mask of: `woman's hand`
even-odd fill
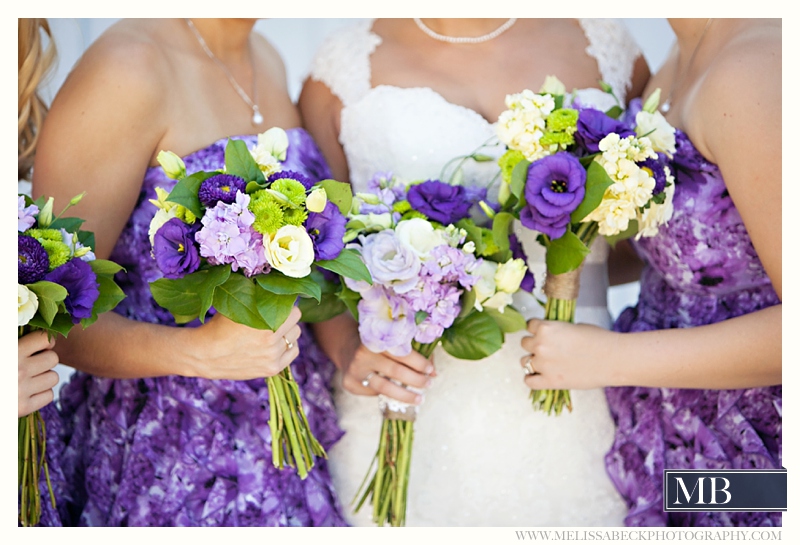
[[[236,323],[218,313],[202,326],[192,330],[186,330],[197,334],[192,368],[186,375],[212,379],[246,380],[274,376],[288,366],[299,354],[298,342],[301,332],[298,322],[301,316],[300,310],[294,307],[286,320],[275,332],[256,329]]]
[[[612,385],[611,372],[608,356],[613,356],[619,334],[591,325],[536,319],[531,319],[528,323],[528,331],[532,334],[521,339],[522,347],[531,354],[520,359],[522,367],[529,366],[525,380],[526,385],[535,390],[550,389],[590,389]]]
[[[49,339],[47,333],[43,331],[38,331],[27,334],[18,340],[18,417],[22,417],[42,408],[54,400],[53,388],[58,384],[59,379],[58,375],[53,369],[59,362],[58,355],[52,349],[55,345],[55,339]]]
[[[395,356],[385,353],[375,354],[358,341],[352,356],[342,368],[344,389],[353,394],[371,396],[382,394],[402,402],[417,405],[423,401],[421,395],[395,383],[391,380],[422,390],[431,386],[431,375],[434,371],[434,364],[414,350],[407,356]]]

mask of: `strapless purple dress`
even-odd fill
[[[129,380],[99,378],[78,372],[60,393],[65,428],[70,429],[62,462],[66,477],[75,486],[72,508],[79,526],[346,526],[324,459],[317,460],[316,465],[304,481],[292,469],[278,470],[272,465],[268,391],[264,378],[246,381],[210,380],[177,376]],[[133,320],[175,326],[171,315],[154,302],[147,284],[161,276],[151,255],[147,229],[156,209],[151,203],[157,186],[170,190],[176,181],[168,179],[159,166],[147,169],[138,201],[110,257],[128,271],[116,278],[127,296],[114,311]],[[300,355],[292,365],[312,432],[327,450],[341,437],[329,389],[334,367],[304,330],[299,343]],[[289,147],[283,166],[317,180],[331,177],[326,163],[307,131],[288,129]],[[223,167],[226,139],[222,139],[183,158],[189,173]],[[238,137],[251,147],[257,141],[255,136]]]
[[[625,524],[633,526],[781,526],[781,513],[719,512],[663,512],[662,487],[663,469],[781,469],[782,386],[737,390],[707,390],[630,387],[605,389],[617,429],[613,447],[606,456],[607,472],[630,508]],[[631,332],[702,326],[781,304],[759,259],[717,166],[703,159],[683,132],[676,134],[674,214],[667,227],[652,238],[643,238],[633,244],[647,264],[641,278],[641,294],[637,305],[622,312],[613,327],[618,332]]]

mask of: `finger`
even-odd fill
[[[419,388],[428,388],[431,384],[431,379],[429,375],[417,372],[404,364],[393,360],[383,359],[377,368],[380,374],[388,378],[396,380],[403,384]]]
[[[535,390],[554,389],[554,386],[548,378],[541,374],[537,374],[531,375],[527,375],[524,379],[525,384],[531,389]]]
[[[289,366],[299,355],[299,347],[295,344],[292,348],[284,351],[280,356],[278,361],[280,369],[278,370],[282,370]]]
[[[432,362],[416,351],[412,351],[411,353],[405,356],[397,356],[387,353],[383,353],[384,356],[395,361],[399,362],[412,369],[420,373],[428,375],[434,371],[434,366]]]
[[[24,374],[29,377],[34,377],[54,368],[59,362],[58,354],[52,350],[45,350],[45,351],[37,353],[27,358],[22,366]]]
[[[287,334],[289,330],[296,326],[301,316],[301,312],[297,307],[293,307],[291,311],[288,316],[284,322],[275,332],[275,333],[279,338]]]
[[[21,417],[25,416],[43,408],[54,400],[54,394],[53,390],[48,390],[29,397],[18,405],[18,416]]]
[[[35,395],[52,389],[59,383],[59,375],[54,371],[48,371],[39,375],[29,378],[21,388],[29,396]]]
[[[378,393],[402,402],[417,405],[422,402],[422,396],[394,383],[387,378],[377,375],[373,375],[370,380],[370,385],[374,391]]]
[[[521,345],[523,349],[530,353],[535,353],[535,336],[526,336],[521,339]]]
[[[37,352],[51,348],[55,346],[55,336],[51,340],[45,331],[36,331],[27,334],[18,340],[18,352],[26,356],[34,354]]]
[[[527,331],[534,335],[537,333],[539,327],[543,321],[543,320],[535,318],[533,318],[527,321]]]
[[[528,354],[520,358],[520,364],[522,368],[526,370],[526,374],[531,375],[536,374],[537,372],[534,366],[534,358],[533,354]]]

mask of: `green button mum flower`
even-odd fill
[[[564,108],[553,111],[547,118],[546,123],[548,131],[558,132],[563,131],[570,132],[574,132],[577,125],[579,114],[577,110],[569,108]]]
[[[281,193],[292,203],[298,206],[304,205],[306,198],[306,191],[304,186],[299,182],[295,180],[287,178],[282,178],[277,180],[276,180],[271,184],[270,189]]]
[[[253,225],[253,229],[264,235],[271,235],[277,232],[277,230],[285,224],[283,209],[274,197],[264,190],[260,190],[251,194],[251,200],[248,208],[254,214],[255,218]]]

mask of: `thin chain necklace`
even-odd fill
[[[246,104],[253,110],[252,121],[253,125],[257,126],[261,124],[264,120],[257,104],[252,100],[238,83],[225,65],[212,52],[190,18],[186,18],[185,21],[206,54],[224,73],[235,90]],[[252,54],[251,56],[251,66],[253,73],[253,96],[257,101],[256,90],[256,84],[255,69],[252,63]]]
[[[669,112],[674,91],[684,80],[688,74],[697,53],[709,27],[713,19],[709,18],[693,51],[681,77],[672,85],[667,98],[665,102],[661,105],[660,110],[664,113]]]
[[[476,44],[485,42],[497,37],[506,31],[515,24],[518,18],[511,18],[498,28],[490,33],[481,36],[473,37],[452,37],[439,34],[434,31],[424,24],[420,18],[414,18],[413,20],[420,29],[430,37],[439,41],[455,44]]]

